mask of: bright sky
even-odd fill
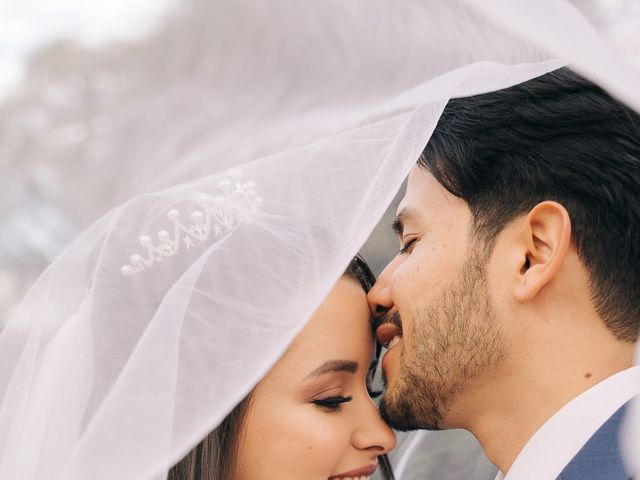
[[[157,19],[159,15],[172,5],[178,5],[181,0],[0,0],[0,100],[6,96],[8,89],[20,79],[25,59],[33,49],[57,37],[66,36],[76,36],[88,42],[98,42],[118,37],[134,37],[142,32]],[[592,0],[606,12],[624,14],[615,33],[620,46],[627,49],[640,60],[640,35],[637,30],[640,16],[640,0]]]
[[[79,38],[89,43],[95,43],[114,38],[131,38],[141,33],[150,25],[172,4],[176,4],[178,0],[0,0],[0,99],[6,96],[9,89],[20,79],[25,60],[33,49],[57,37],[70,36]]]

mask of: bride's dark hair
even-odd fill
[[[237,460],[237,447],[242,425],[250,404],[251,398],[251,392],[228,414],[218,427],[209,434],[179,462],[169,470],[167,480],[232,480]]]
[[[343,276],[357,280],[362,286],[365,292],[367,294],[374,284],[376,279],[375,276],[367,263],[360,255],[358,255],[352,259]],[[388,456],[386,454],[379,456],[379,467],[383,480],[394,480],[394,475]],[[376,344],[376,357],[378,357],[380,353],[380,345]]]
[[[170,469],[167,480],[232,480],[237,462],[237,449],[242,425],[251,403],[251,392],[228,414],[218,427],[214,430],[182,459]],[[359,282],[365,291],[369,291],[375,282],[375,276],[363,258],[357,255],[350,263],[343,275]],[[386,454],[379,457],[379,466],[383,479],[388,480],[394,479],[390,463]]]

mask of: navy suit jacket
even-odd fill
[[[619,433],[626,406],[626,404],[610,417],[590,439],[566,467],[556,480],[628,480],[633,477],[625,470],[619,447]]]

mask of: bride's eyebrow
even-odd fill
[[[355,361],[347,360],[330,360],[325,362],[306,376],[306,379],[323,375],[329,373],[341,372],[356,373],[359,367],[359,363]]]

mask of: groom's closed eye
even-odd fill
[[[415,208],[405,207],[398,214],[392,225],[392,229],[396,234],[400,243],[400,249],[398,253],[402,255],[410,252],[413,246],[420,237],[417,233],[424,230],[424,226],[422,221],[420,221],[420,214]],[[418,226],[423,225],[422,228]]]
[[[392,229],[401,240],[402,240],[407,223],[417,219],[418,215],[417,211],[413,208],[405,207],[398,213],[392,225]]]

